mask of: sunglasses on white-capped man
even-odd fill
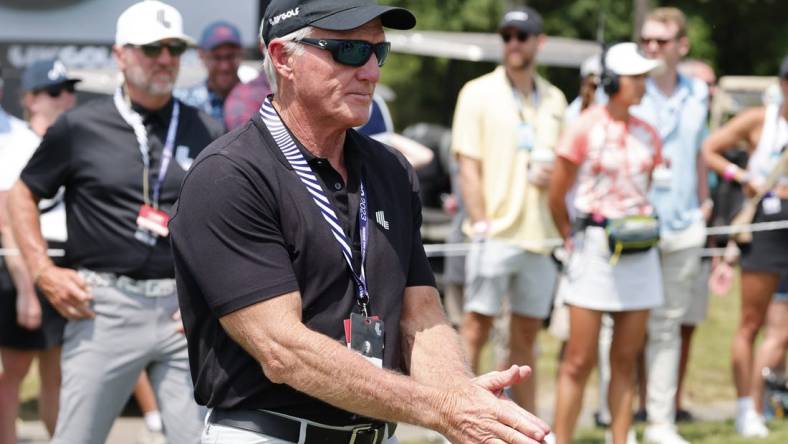
[[[166,47],[172,57],[177,57],[182,55],[189,46],[184,42],[176,41],[175,42],[163,43],[159,42],[142,45],[128,45],[126,46],[140,48],[145,56],[151,58],[158,58],[162,52]]]

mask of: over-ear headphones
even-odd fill
[[[603,88],[603,91],[609,96],[611,96],[618,92],[620,87],[619,75],[609,70],[606,63],[606,59],[609,47],[609,46],[603,44],[603,50],[601,56],[601,68],[602,72],[600,78],[600,82]]]

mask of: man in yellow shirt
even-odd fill
[[[461,190],[469,218],[468,231],[476,242],[467,259],[465,311],[461,332],[465,347],[475,371],[478,371],[479,351],[486,341],[491,326],[501,307],[502,296],[508,295],[512,314],[510,326],[509,361],[534,367],[534,342],[543,319],[549,314],[557,270],[549,254],[552,248],[543,241],[558,236],[548,209],[546,189],[552,169],[553,152],[562,128],[566,99],[558,89],[536,73],[535,57],[545,40],[542,28],[542,18],[535,10],[526,7],[506,12],[499,27],[504,46],[504,64],[490,73],[467,83],[460,92],[453,122],[452,149],[459,161]],[[514,400],[531,412],[536,408],[533,377],[529,382],[513,389]]]

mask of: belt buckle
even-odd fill
[[[164,279],[153,279],[149,280],[146,280],[144,286],[144,292],[146,297],[153,298],[157,298],[167,296],[173,292],[173,284],[171,281]]]
[[[144,296],[149,298],[154,297],[158,297],[159,287],[159,282],[152,280],[145,280],[143,287]]]
[[[372,442],[374,444],[378,443],[378,436],[380,431],[380,427],[376,427],[372,424],[368,424],[352,429],[351,437],[348,444],[355,444],[357,438],[360,433],[365,432],[374,431],[374,436]]]

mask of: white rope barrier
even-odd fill
[[[745,225],[734,226],[734,225],[711,227],[706,229],[707,236],[718,235],[729,235],[747,231],[752,232],[771,231],[784,229],[788,229],[788,220],[780,220],[782,221],[762,222]],[[453,243],[449,244],[424,244],[425,251],[428,257],[451,256],[464,256],[468,254],[473,244],[471,243]],[[555,248],[563,245],[563,241],[558,238],[553,238],[542,241],[535,241],[519,243],[517,244],[523,248],[537,248],[550,247]],[[19,256],[19,250],[0,248],[0,256]],[[66,252],[62,249],[47,249],[47,255],[53,257],[63,257]],[[703,250],[704,256],[720,256],[725,249],[712,249]]]
[[[782,221],[761,222],[745,225],[740,225],[736,226],[732,225],[712,227],[706,229],[707,236],[718,235],[729,235],[744,232],[754,232],[771,231],[784,229],[788,229],[788,220],[780,220]],[[427,257],[454,256],[464,256],[469,253],[473,244],[471,243],[453,243],[449,244],[428,244],[424,245]],[[563,241],[558,238],[554,238],[541,241],[536,241],[517,243],[517,245],[527,249],[528,248],[559,247],[563,245]],[[710,248],[702,250],[702,257],[722,256],[725,248]]]
[[[12,249],[0,248],[0,256],[19,256],[21,252],[17,249]],[[47,255],[51,257],[61,257],[65,256],[65,250],[61,249],[47,249]]]

